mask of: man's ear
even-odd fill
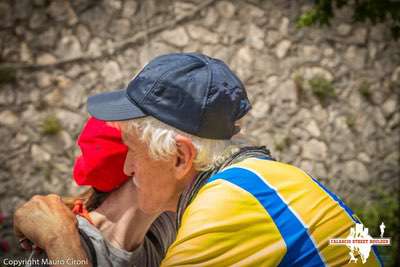
[[[175,160],[175,166],[178,176],[181,178],[185,177],[188,173],[194,170],[194,167],[193,162],[196,156],[196,150],[193,143],[191,139],[185,136],[177,134],[175,138],[176,141],[177,153]]]

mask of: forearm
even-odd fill
[[[46,249],[45,249],[51,266],[54,267],[68,266],[73,267],[73,266],[80,267],[90,267],[92,266],[86,253],[82,245],[80,239],[78,231],[72,233],[67,236],[61,236],[53,240]]]

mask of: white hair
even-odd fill
[[[239,150],[239,144],[232,140],[221,140],[202,138],[183,132],[160,121],[152,117],[148,116],[143,118],[135,119],[127,121],[127,130],[129,131],[136,130],[138,133],[141,140],[148,144],[149,148],[150,156],[155,159],[164,159],[175,154],[177,151],[175,136],[178,134],[189,137],[192,141],[197,153],[194,162],[195,169],[199,171],[206,171],[212,169],[225,161],[226,159]]]

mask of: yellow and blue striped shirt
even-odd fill
[[[326,189],[317,181],[296,167],[267,159],[249,158],[224,169],[210,177],[184,212],[175,242],[170,246],[161,266],[302,266],[381,266],[377,252],[374,247],[366,263],[362,264],[360,260],[356,263],[350,263],[349,249],[345,246],[329,246],[329,238],[346,238],[356,222],[350,209],[345,206],[340,199]]]

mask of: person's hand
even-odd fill
[[[16,236],[20,241],[21,245],[28,250],[29,246],[27,242],[23,241],[26,238],[36,245],[37,247],[45,249],[52,246],[56,242],[70,236],[77,236],[77,220],[73,213],[64,204],[58,195],[51,194],[47,196],[41,196],[37,195],[32,197],[29,201],[20,206],[14,213],[14,231]]]

